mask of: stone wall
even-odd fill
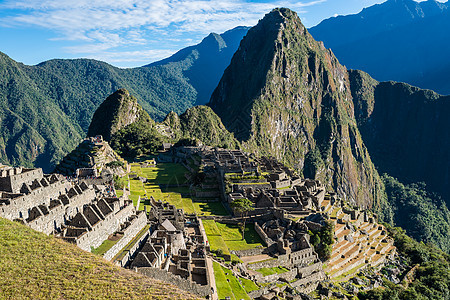
[[[298,269],[298,273],[300,278],[304,278],[309,276],[314,272],[322,270],[322,263],[320,262],[315,263],[315,264],[300,268],[302,267],[299,267]]]
[[[201,198],[216,198],[220,196],[220,193],[217,191],[203,191],[195,190],[195,196]]]
[[[163,270],[154,268],[144,267],[142,268],[136,268],[136,271],[151,278],[159,280],[175,285],[181,289],[202,297],[211,296],[211,289],[209,285],[203,286],[198,284],[182,278],[178,276]]]
[[[259,255],[263,254],[263,253],[266,248],[252,248],[254,249],[238,250],[232,250],[231,252],[239,257],[252,256]]]
[[[36,206],[44,204],[48,206],[50,203],[50,199],[56,199],[62,194],[66,193],[66,189],[70,188],[70,183],[58,181],[45,187],[39,187],[27,194],[15,194],[15,198],[9,198],[9,204],[0,205],[0,217],[6,218],[12,220],[19,218],[26,219],[29,217],[29,210]]]
[[[118,225],[114,217],[114,213],[110,213],[105,219],[99,222],[93,226],[91,230],[83,234],[76,239],[76,243],[78,247],[86,251],[91,251],[91,248],[96,248],[100,246],[107,238],[117,230]]]
[[[255,230],[263,241],[265,242],[266,246],[270,247],[274,242],[273,240],[269,238],[262,228],[261,228],[257,222],[255,222],[254,225]]]
[[[132,220],[131,224],[123,231],[123,235],[121,239],[102,256],[106,259],[110,260],[134,238],[147,224],[147,218],[144,212],[142,211],[138,213],[136,218]]]
[[[26,183],[31,183],[33,180],[43,178],[43,172],[41,168],[36,169],[16,168],[8,170],[9,176],[4,177],[0,177],[0,190],[15,193],[19,193],[23,184]]]
[[[285,180],[278,180],[271,182],[272,188],[280,189],[283,188],[289,187],[291,184],[290,178]]]
[[[304,293],[309,293],[314,290],[317,285],[317,283],[325,279],[326,277],[323,271],[319,271],[319,272],[312,273],[311,275],[300,279],[296,281],[291,283],[291,286],[298,289],[300,291]]]
[[[257,278],[257,282],[260,283],[270,283],[275,282],[280,279],[285,281],[288,282],[292,281],[297,275],[297,269],[295,268],[293,269],[288,271],[280,274],[274,274]]]
[[[134,245],[133,244],[122,257],[119,257],[113,262],[117,265],[123,267],[127,266],[131,260],[136,254],[141,247],[146,242],[150,235],[150,230],[145,233],[138,239]]]
[[[289,282],[291,281],[297,276],[298,272],[297,268],[295,268],[291,270],[290,271],[279,274],[279,279],[284,280],[284,281]]]
[[[42,215],[27,223],[27,225],[33,229],[44,233],[49,235],[57,229],[60,228],[61,224],[64,224],[65,211],[65,207],[61,204],[48,210],[48,214],[44,214],[40,211]],[[40,210],[37,206],[35,209]]]
[[[128,218],[134,214],[135,210],[133,205],[131,204],[133,203],[129,203],[116,213],[115,214],[115,218],[117,221],[117,223],[121,224],[125,222]]]
[[[254,190],[271,189],[272,187],[270,183],[260,184],[254,184],[248,183],[250,184],[238,184],[240,185],[234,184],[233,187],[233,192],[235,192],[239,190],[242,190],[251,188]]]
[[[275,258],[271,259],[255,263],[249,263],[247,266],[248,269],[255,270],[263,268],[271,268],[275,267],[282,266],[286,263],[286,260],[282,261],[284,260],[279,261],[281,260]]]

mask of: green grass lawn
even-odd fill
[[[218,295],[219,299],[224,299],[228,296],[232,299],[240,300],[238,299],[252,299],[246,293],[258,289],[255,283],[249,280],[245,279],[239,279],[234,276],[231,271],[223,267],[219,264],[217,262],[213,262],[214,273]]]
[[[228,279],[228,283],[235,297],[235,299],[248,299],[250,300],[250,298],[247,294],[247,293],[240,283],[238,279],[233,275],[231,271],[223,267],[222,268],[222,269],[225,275],[225,278]]]
[[[218,224],[213,220],[202,220],[203,225],[212,251],[222,250],[223,254],[228,254],[229,256],[230,252],[227,245],[223,239],[219,230],[216,224]]]
[[[238,225],[216,223],[217,226],[221,234],[223,239],[227,245],[230,250],[242,250],[251,249],[259,247],[263,247],[263,242],[259,236],[256,232],[254,228],[254,224],[246,224],[245,232],[244,236],[244,240],[242,240],[242,235]]]
[[[282,267],[273,267],[271,268],[263,268],[256,270],[256,271],[260,273],[264,276],[266,276],[276,274],[281,274],[286,272],[290,270],[289,269]]]
[[[211,249],[211,250],[215,251],[220,249],[225,254],[230,254],[230,250],[239,250],[252,249],[258,247],[263,247],[262,242],[260,238],[254,229],[254,224],[249,224],[246,228],[246,236],[244,240],[242,240],[242,236],[237,225],[223,224],[216,222],[213,220],[203,220],[203,225],[205,229]]]
[[[213,262],[214,275],[215,277],[217,291],[219,299],[225,299],[225,297],[229,297],[232,299],[236,299],[231,288],[226,279],[227,279],[224,272],[223,271],[222,267],[217,262]]]
[[[212,251],[216,251],[220,249],[224,255],[230,255],[230,253],[227,245],[221,236],[208,236],[208,241],[210,245],[210,247]]]
[[[207,216],[212,215],[224,216],[228,215],[228,211],[225,208],[221,202],[195,202],[193,203],[196,213],[199,215],[203,215]]]
[[[241,284],[247,293],[254,291],[259,289],[259,287],[251,280],[243,278],[240,278],[240,280]]]
[[[109,249],[117,243],[120,239],[115,241],[112,241],[107,239],[97,248],[93,249],[91,252],[97,255],[103,256]]]
[[[218,228],[215,221],[213,220],[202,220],[202,221],[205,231],[208,236],[220,236],[221,234],[221,233]]]

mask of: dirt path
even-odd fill
[[[273,258],[268,255],[264,254],[260,254],[262,255],[249,256],[241,257],[239,258],[245,263],[250,263],[257,262]]]

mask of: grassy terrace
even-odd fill
[[[35,231],[23,225],[0,218],[0,278],[1,282],[0,293],[0,299],[194,299],[196,298],[172,285],[161,282],[118,267],[91,253],[81,250],[76,246],[50,236]]]
[[[136,243],[149,229],[150,227],[150,225],[146,225],[128,244],[116,254],[116,255],[111,261],[119,260],[123,258],[126,254]]]
[[[263,268],[256,270],[256,271],[260,273],[264,276],[266,276],[276,274],[280,274],[290,271],[286,268],[282,267],[274,267],[270,268]]]
[[[251,299],[246,293],[259,289],[255,283],[250,280],[239,278],[239,279],[234,276],[231,271],[223,267],[219,264],[217,262],[213,262],[214,274],[215,274],[216,284],[219,299],[223,299],[228,296],[232,299],[237,299],[235,300],[244,299]]]
[[[224,224],[216,222],[213,220],[203,220],[203,223],[211,249],[214,251],[221,250],[223,254],[230,255],[230,250],[242,250],[251,249],[259,247],[263,247],[262,241],[256,232],[253,224],[247,224],[245,231],[245,238],[243,241],[239,227],[236,225]]]
[[[103,256],[106,252],[114,246],[119,240],[120,239],[115,240],[111,240],[107,239],[97,248],[93,249],[91,252],[97,255]]]
[[[126,184],[130,183],[130,198],[136,206],[139,197],[148,197],[152,196],[156,200],[161,200],[174,205],[178,208],[182,208],[187,213],[196,213],[199,215],[228,215],[228,213],[220,202],[202,202],[190,196],[191,194],[189,187],[187,185],[187,179],[185,175],[189,173],[187,169],[180,164],[170,163],[160,163],[155,167],[141,168],[139,163],[131,163],[131,171],[137,174],[138,176],[147,178],[147,182],[143,183],[138,179],[130,179],[126,178]],[[148,206],[151,204],[141,202],[139,209],[143,210],[144,206]]]

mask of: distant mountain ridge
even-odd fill
[[[0,147],[0,162],[7,164],[42,167],[47,172],[51,171],[58,161],[73,149],[86,134],[94,111],[106,97],[122,87],[128,89],[154,120],[161,121],[171,111],[181,114],[194,105],[206,102],[220,78],[221,74],[228,64],[241,39],[247,33],[247,28],[239,27],[221,35],[211,34],[201,43],[177,54],[164,61],[140,68],[120,69],[103,62],[89,59],[77,59],[71,60],[57,59],[44,62],[34,66],[28,66],[17,62],[0,52]],[[209,63],[212,57],[218,60],[216,64]],[[205,85],[198,84],[204,80]]]
[[[381,81],[393,80],[406,82],[427,89],[432,89],[441,94],[450,94],[450,83],[447,79],[450,74],[450,59],[447,55],[450,51],[450,23],[450,2],[443,3],[432,0],[421,2],[416,2],[412,0],[390,0],[380,4],[366,8],[358,14],[331,18],[323,21],[309,30],[316,40],[323,41],[327,48],[331,48],[342,64],[352,69],[359,69],[369,73],[374,78]]]
[[[240,26],[220,34],[212,33],[205,37],[200,44],[182,49],[170,57],[143,67],[158,66],[171,63],[187,64],[183,73],[189,80],[189,82],[197,92],[197,96],[196,105],[200,105],[208,103],[212,93],[216,87],[225,69],[229,64],[233,55],[237,49],[242,38],[248,31],[249,27]]]

